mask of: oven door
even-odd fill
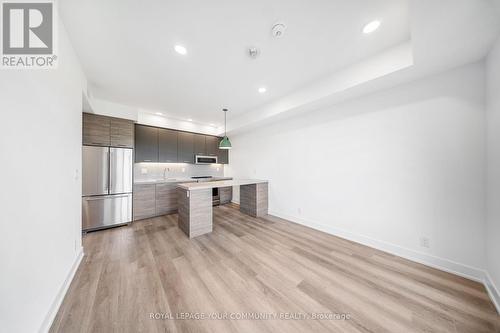
[[[215,187],[216,188],[212,188],[212,206],[216,206],[220,205],[220,199],[219,188]]]
[[[196,155],[196,156],[195,160],[196,164],[216,164],[217,162],[217,156],[206,156]]]

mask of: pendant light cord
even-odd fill
[[[227,137],[227,118],[226,120],[227,114],[228,109],[227,111],[227,109],[223,109],[224,113],[225,122],[224,126],[225,124],[225,135],[223,136]]]

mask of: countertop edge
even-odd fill
[[[268,180],[248,179],[242,179],[240,180],[236,179],[231,180],[226,180],[207,182],[198,183],[194,183],[180,184],[176,187],[179,188],[190,191],[197,190],[207,189],[221,187],[248,185],[266,183],[270,182]]]

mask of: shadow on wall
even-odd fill
[[[464,77],[475,77],[478,70],[484,71],[482,63],[477,63],[458,70],[450,71],[403,84],[396,87],[392,87],[353,99],[348,99],[329,106],[325,106],[318,102],[318,110],[312,105],[307,112],[303,112],[290,116],[290,113],[274,117],[271,122],[260,127],[263,133],[277,133],[277,127],[281,127],[286,122],[288,130],[303,130],[308,127],[316,125],[320,122],[325,123],[362,115],[368,113],[384,111],[406,105],[422,103],[431,100],[444,99],[448,97],[455,99],[460,99],[462,103],[473,105],[484,104],[484,93],[480,95],[471,94],[470,86],[472,82],[464,79]],[[249,127],[239,133],[233,134],[231,136],[245,135],[253,127]],[[482,87],[473,90],[485,91]],[[457,95],[457,91],[464,92]],[[475,86],[479,83],[474,81]]]

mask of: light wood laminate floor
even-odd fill
[[[214,232],[189,240],[177,226],[177,214],[135,222],[130,226],[90,233],[83,238],[85,255],[50,331],[53,332],[296,332],[500,332],[499,317],[481,284],[270,216],[265,218],[254,218],[240,213],[233,205],[214,207]],[[158,316],[180,316],[184,313],[195,315],[239,316],[245,314],[261,315],[261,320],[171,319],[150,319],[152,313]],[[333,313],[350,315],[346,320],[313,320],[305,316],[322,313],[328,315]],[[285,314],[296,317],[292,319],[270,319],[264,317]]]

